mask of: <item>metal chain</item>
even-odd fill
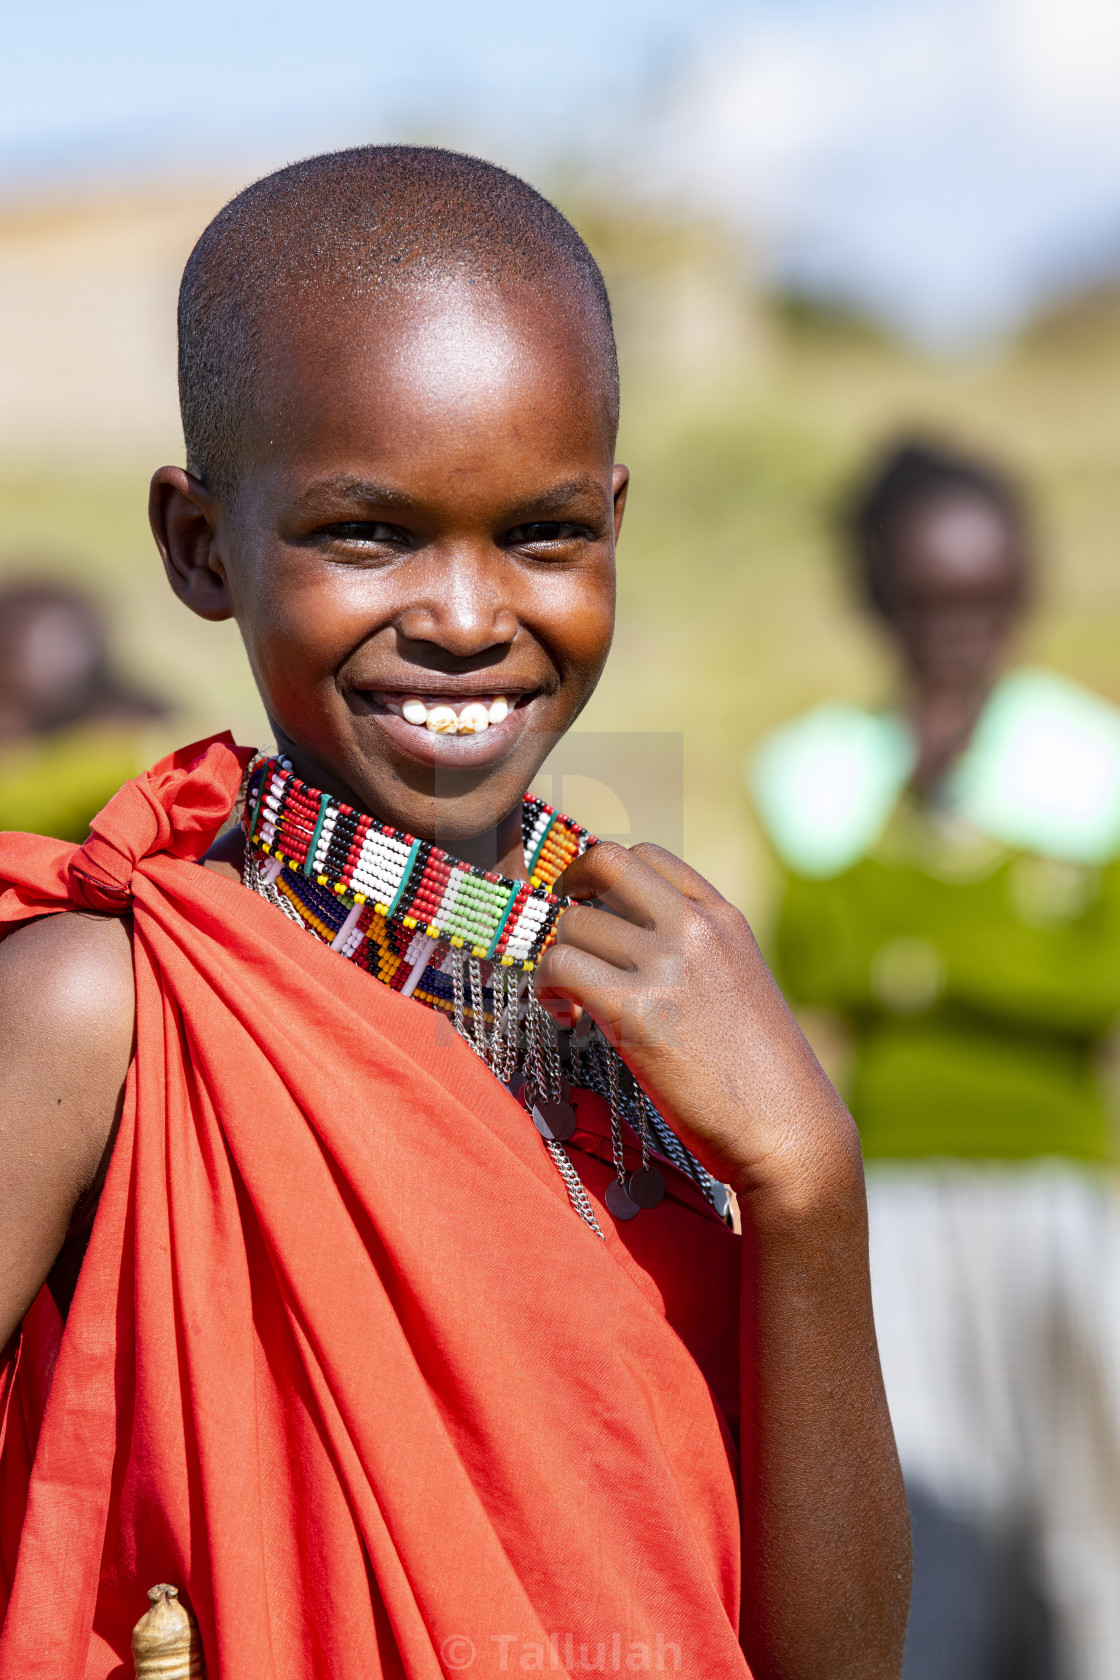
[[[483,1060],[489,1061],[489,1053],[487,1040],[482,976],[480,963],[478,958],[471,956],[468,964],[470,985],[472,1024],[474,1047]]]
[[[526,1057],[527,1069],[538,1093],[547,1099],[549,1095],[548,1069],[545,1058],[543,1021],[544,1013],[530,981],[526,997],[526,1026],[527,1034]]]
[[[641,1149],[641,1169],[643,1173],[648,1172],[649,1168],[650,1148],[650,1136],[644,1101],[636,1101],[635,1105],[637,1121],[637,1128]]]
[[[463,963],[462,953],[458,948],[452,947],[449,952],[452,971],[453,1009],[453,1022],[456,1033],[466,1042],[474,1047],[471,1039],[467,1032],[465,1021],[465,1005]]]
[[[601,1240],[606,1240],[581,1180],[567,1153],[563,1144],[552,1140],[543,1140],[565,1183],[573,1209]]]
[[[636,1086],[635,1101],[636,1117],[648,1130],[649,1144],[697,1187],[722,1218],[726,1215],[728,1198],[725,1188],[714,1180],[674,1134],[645,1092]],[[612,1063],[616,1079],[622,1062],[605,1040],[598,1028],[594,1027],[585,1042],[581,1056],[581,1082],[610,1103],[612,1099]]]
[[[574,1028],[569,1035],[568,1047],[570,1076],[571,1083],[576,1086],[584,1085],[582,1069],[583,1053],[583,1036]]]
[[[557,1028],[552,1016],[538,1003],[539,1017],[542,1030],[544,1056],[549,1082],[549,1098],[554,1102],[560,1102],[563,1094],[562,1082],[563,1074],[559,1053]]]
[[[301,927],[306,926],[298,910],[287,896],[279,891],[272,880],[266,880],[257,858],[251,847],[246,844],[242,874],[243,884],[283,912],[288,918]]]
[[[625,1188],[626,1184],[626,1175],[620,1106],[619,1063],[617,1056],[610,1054],[608,1049],[607,1071],[609,1086],[609,1097],[612,1153],[618,1182]]]
[[[498,970],[505,977],[504,1032],[503,1058],[498,1077],[508,1084],[517,1068],[519,1044],[519,978],[516,970],[511,967]]]
[[[505,1025],[504,1016],[504,971],[494,964],[491,968],[490,981],[492,1000],[492,1029],[487,1043],[486,1060],[492,1072],[500,1079],[504,1060],[505,1043],[504,1036]]]

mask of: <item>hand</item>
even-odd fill
[[[556,943],[543,957],[534,977],[538,997],[558,1020],[569,1022],[586,1010],[616,1048],[657,1107],[709,1171],[745,1197],[777,1197],[783,1209],[794,1213],[862,1186],[858,1142],[850,1117],[816,1061],[767,968],[744,917],[698,873],[658,846],[599,843],[573,863],[553,888],[580,901],[562,914]]]

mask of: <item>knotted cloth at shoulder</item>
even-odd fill
[[[232,809],[246,767],[254,755],[252,749],[237,747],[228,731],[174,751],[141,776],[123,785],[91,824],[91,836],[73,853],[68,870],[69,896],[75,905],[99,911],[120,911],[130,899],[132,874],[140,860],[159,852],[185,859],[197,859],[207,851]]]
[[[230,815],[254,749],[237,747],[228,731],[177,750],[118,791],[92,823],[91,837],[81,846],[33,834],[6,832],[0,834],[0,939],[27,920],[76,908],[122,913],[130,908],[133,875],[141,861],[160,852],[184,859],[202,858]]]

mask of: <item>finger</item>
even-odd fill
[[[596,955],[573,946],[557,945],[550,947],[539,962],[533,976],[533,989],[540,1001],[561,999],[584,1008],[600,1026],[606,1027],[617,1018],[626,998],[630,996],[634,986],[632,976],[628,987],[626,975]]]
[[[585,1012],[637,1074],[633,1056],[656,1045],[677,1041],[680,1010],[672,1005],[666,1010],[664,993],[652,993],[637,975],[622,973],[597,957],[574,946],[552,946],[545,954],[533,975],[533,989],[542,1005],[565,1027]]]
[[[661,846],[648,842],[639,842],[630,851],[630,855],[639,858],[684,896],[698,902],[710,902],[722,900],[722,896],[708,880],[677,856]]]
[[[634,924],[651,928],[680,909],[680,894],[660,873],[629,849],[612,842],[600,842],[575,860],[554,885],[553,891],[583,901],[598,899],[610,909]]]
[[[639,966],[650,938],[648,930],[605,910],[577,904],[562,913],[557,924],[557,939],[559,943],[574,946],[621,971],[632,971]]]

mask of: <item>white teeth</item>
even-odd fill
[[[431,731],[441,733],[455,733],[458,729],[458,717],[452,707],[444,705],[438,705],[426,711],[426,727]]]
[[[480,733],[489,727],[490,719],[488,709],[484,704],[477,702],[472,702],[463,707],[458,719],[458,728],[460,733]]]
[[[508,697],[500,694],[488,702],[481,700],[469,701],[457,712],[452,704],[436,703],[430,706],[419,696],[410,695],[401,702],[385,700],[388,709],[400,715],[413,726],[424,727],[441,734],[474,734],[483,732],[492,724],[500,723],[510,714],[512,707]]]

